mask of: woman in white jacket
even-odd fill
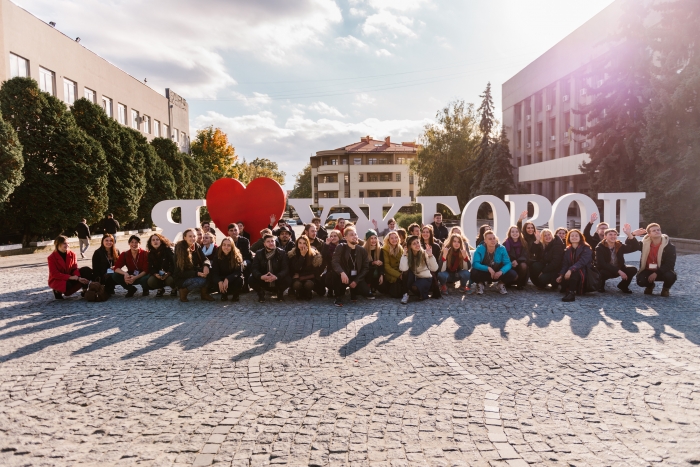
[[[406,284],[406,290],[415,292],[419,297],[419,300],[423,300],[429,297],[429,293],[432,285],[433,278],[431,273],[438,271],[438,264],[436,259],[433,254],[431,249],[424,250],[421,245],[420,236],[410,236],[407,241],[407,248],[400,262],[399,268],[401,272],[408,272],[405,276]],[[401,301],[402,305],[408,303],[408,293],[405,293]]]

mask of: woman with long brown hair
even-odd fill
[[[116,242],[114,236],[106,232],[101,241],[101,246],[93,252],[92,259],[93,281],[98,282],[105,286],[105,292],[110,295],[114,294],[116,285],[112,279],[112,275],[114,272],[114,266],[120,254],[119,250],[116,247]]]
[[[508,229],[508,237],[503,244],[507,251],[510,259],[512,268],[516,271],[518,278],[515,284],[518,289],[522,289],[526,286],[529,276],[529,266],[528,262],[529,256],[529,250],[528,245],[523,238],[520,229],[514,225]]]
[[[162,235],[158,233],[154,233],[150,237],[147,244],[149,269],[150,275],[148,279],[148,285],[150,289],[157,289],[156,297],[162,297],[165,293],[165,286],[170,287],[172,297],[176,294],[173,275],[174,269],[174,254],[171,248],[172,246],[170,241]]]
[[[240,250],[237,248],[233,239],[227,236],[223,239],[216,252],[210,260],[212,264],[212,283],[216,285],[221,295],[221,301],[227,301],[230,293],[232,301],[239,301],[239,297],[244,284],[243,267],[244,261]]]
[[[437,274],[441,289],[441,293],[448,294],[447,282],[459,282],[459,292],[466,292],[470,280],[471,256],[468,245],[464,241],[462,235],[454,233],[450,235],[447,239],[441,253],[442,259],[441,271]]]
[[[195,229],[188,229],[183,232],[183,239],[175,245],[175,266],[173,276],[175,280],[175,285],[179,290],[180,301],[184,302],[188,302],[187,296],[190,290],[199,288],[202,301],[214,301],[207,291],[208,276],[210,271],[210,262],[203,253],[200,245],[196,242],[197,238]]]
[[[421,245],[419,236],[412,235],[407,241],[408,247],[401,260],[399,269],[406,274],[404,281],[406,291],[412,291],[422,300],[428,298],[433,282],[433,278],[432,273],[438,270],[437,260],[432,253],[432,249],[424,250]],[[401,301],[402,305],[408,303],[408,293],[405,293]],[[438,294],[433,293],[433,298],[440,298],[439,291]]]
[[[580,295],[585,293],[587,267],[592,264],[593,257],[592,250],[581,231],[577,229],[573,229],[568,232],[566,240],[567,247],[564,253],[562,268],[556,282],[562,285],[562,292],[566,294],[561,301],[568,302],[574,302],[576,294]]]
[[[325,295],[325,287],[321,280],[321,275],[323,267],[323,258],[321,253],[311,246],[311,242],[307,235],[302,235],[297,238],[294,248],[287,253],[289,260],[289,272],[292,277],[292,289],[295,295],[298,300],[311,300],[313,290],[320,296]]]

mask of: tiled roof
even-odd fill
[[[354,143],[344,147],[338,148],[337,150],[343,150],[349,153],[380,153],[385,152],[396,153],[400,152],[411,153],[415,153],[417,150],[415,143],[394,143],[390,142],[388,137],[386,141],[372,139],[371,137],[363,137],[360,142]]]

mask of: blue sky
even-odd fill
[[[13,0],[42,20],[57,22],[57,28],[70,36],[81,36],[81,43],[136,77],[148,79],[148,84],[161,93],[168,86],[189,100],[191,132],[210,124],[223,128],[241,158],[266,157],[275,161],[287,172],[287,189],[293,185],[293,177],[316,151],[345,146],[368,134],[380,139],[390,135],[394,141],[414,141],[439,110],[455,98],[477,103],[486,83],[490,80],[499,116],[502,83],[580,25],[610,4],[613,0],[491,0],[487,1],[399,0],[153,0],[148,3],[135,0]]]

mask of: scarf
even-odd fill
[[[513,241],[511,237],[506,240],[505,245],[508,251],[513,253],[516,259],[521,257],[523,247],[523,243],[522,239],[517,242]]]
[[[272,259],[275,255],[276,253],[276,249],[270,250],[268,251],[266,248],[265,253],[265,257],[267,261],[268,271],[269,273],[273,273]],[[276,281],[273,281],[269,283],[271,287],[274,287]]]
[[[455,272],[461,268],[461,263],[463,259],[459,250],[455,250],[451,248],[446,258],[447,262],[447,268],[448,272]]]
[[[202,249],[203,252],[206,257],[207,255],[207,257],[211,255],[215,246],[213,242],[207,250],[207,248],[203,246]]]

